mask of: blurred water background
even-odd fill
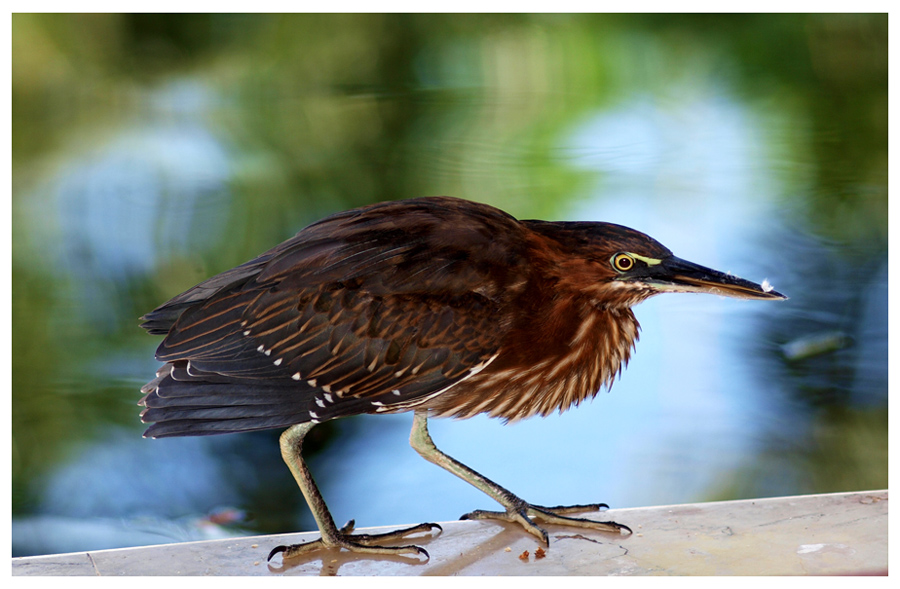
[[[246,261],[329,213],[382,200],[444,193],[493,204],[521,218],[612,221],[646,231],[684,258],[759,281],[766,278],[791,300],[776,304],[684,295],[657,297],[635,308],[644,330],[632,362],[612,391],[568,413],[507,426],[486,418],[432,423],[437,446],[531,501],[550,505],[602,501],[617,507],[887,488],[887,15],[48,15],[15,14],[12,19],[12,223],[12,535],[14,556],[94,549],[243,534],[314,530],[314,523],[277,449],[278,431],[205,438],[142,440],[137,390],[154,375],[156,339],[139,329],[137,317],[207,277]],[[418,457],[406,444],[411,415],[350,418],[316,427],[309,463],[337,520],[369,526],[452,520],[475,508],[493,509],[490,499]]]

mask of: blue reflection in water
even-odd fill
[[[862,319],[855,335],[855,344],[858,350],[854,371],[854,380],[852,388],[853,403],[860,406],[887,407],[888,380],[888,264],[885,258],[865,292],[862,308]]]
[[[13,523],[14,555],[66,552],[228,537],[239,534],[240,530],[232,527],[223,528],[216,520],[226,519],[222,514],[210,513],[210,506],[227,506],[241,504],[240,492],[229,480],[253,475],[240,460],[220,461],[227,446],[212,438],[188,438],[177,440],[144,440],[132,430],[107,431],[99,443],[82,446],[74,451],[75,458],[36,483],[39,515],[15,519]]]
[[[86,445],[77,452],[77,458],[54,472],[40,494],[41,503],[46,506],[45,513],[79,517],[128,517],[151,514],[167,518],[176,518],[193,513],[205,513],[211,505],[233,505],[239,501],[238,491],[225,484],[229,471],[237,465],[218,461],[217,450],[223,449],[215,438],[197,437],[180,440],[144,440],[131,429],[107,432],[102,444]],[[103,481],[102,486],[95,486],[95,481]]]
[[[212,100],[208,90],[198,83],[178,82],[166,86],[147,97],[146,117],[125,126],[113,136],[83,150],[57,172],[47,192],[61,232],[49,239],[48,258],[55,260],[59,271],[75,277],[80,299],[90,319],[99,325],[118,326],[129,319],[116,314],[118,292],[112,284],[148,274],[162,261],[206,249],[220,241],[231,198],[228,186],[233,171],[226,148],[221,139],[213,134],[204,118],[203,106]],[[46,206],[42,199],[37,199],[38,207]]]

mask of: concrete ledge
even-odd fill
[[[442,534],[414,539],[432,554],[427,563],[404,557],[364,557],[332,550],[313,553],[304,560],[282,562],[278,556],[266,564],[268,550],[277,545],[313,540],[318,534],[311,533],[264,536],[12,559],[12,575],[839,575],[884,575],[888,568],[888,491],[817,495],[615,510],[600,514],[605,521],[611,519],[634,528],[631,536],[548,526],[552,543],[542,554],[535,539],[514,526],[492,522],[447,522]],[[374,528],[365,531],[386,531],[392,528]]]

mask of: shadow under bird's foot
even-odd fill
[[[537,520],[546,524],[593,529],[606,532],[620,533],[624,530],[631,534],[632,530],[627,526],[610,521],[601,522],[584,518],[569,517],[567,514],[599,511],[609,506],[602,503],[581,505],[546,507],[520,501],[505,511],[493,511],[477,510],[464,515],[459,519],[466,520],[483,520],[494,519],[522,525],[528,532],[536,536],[549,546],[549,540],[547,532],[533,521]]]
[[[355,521],[351,520],[331,537],[324,536],[316,540],[301,544],[275,546],[267,558],[268,562],[277,554],[281,553],[283,559],[290,559],[316,550],[330,548],[342,548],[355,553],[387,555],[408,554],[424,555],[427,560],[431,557],[425,549],[415,545],[393,546],[386,546],[381,543],[396,541],[417,533],[429,532],[433,530],[443,531],[442,527],[435,523],[423,523],[415,526],[381,534],[351,534]]]

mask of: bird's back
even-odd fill
[[[207,280],[147,314],[143,326],[152,333],[166,333],[156,355],[165,364],[154,381],[144,387],[142,419],[152,423],[148,436],[196,435],[278,427],[366,412],[404,410],[422,403],[478,373],[495,358],[512,323],[511,306],[528,281],[527,232],[517,220],[493,207],[452,198],[426,198],[375,205],[334,215],[308,227],[289,240],[245,264]]]

